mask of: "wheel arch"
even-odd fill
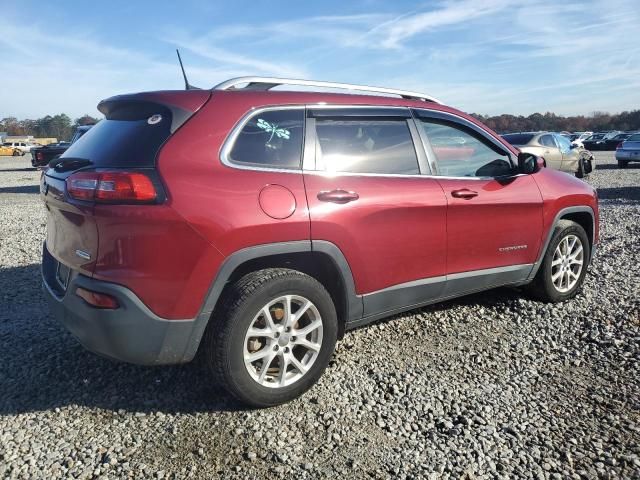
[[[547,232],[546,237],[538,258],[533,267],[526,281],[531,281],[535,276],[542,263],[548,247],[556,227],[561,220],[568,220],[573,221],[584,228],[588,238],[590,246],[590,253],[589,264],[593,257],[595,245],[595,215],[593,209],[588,206],[575,206],[564,208],[558,211],[552,223]]]
[[[304,241],[284,242],[254,246],[240,250],[227,257],[220,268],[207,293],[200,313],[197,318],[191,341],[191,357],[195,356],[204,332],[211,316],[224,292],[226,286],[250,272],[265,268],[289,268],[300,271],[313,277],[325,286],[334,301],[339,323],[339,339],[343,336],[348,322],[362,317],[362,298],[355,293],[355,287],[352,274],[346,259],[338,247],[327,241]]]

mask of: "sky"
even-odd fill
[[[149,0],[111,0],[107,2],[0,0],[2,73],[0,77],[0,117],[34,118],[64,112],[75,118],[87,113],[99,117],[96,106],[101,99],[117,94],[152,90],[184,88],[174,49],[180,48],[191,84],[207,89],[231,77],[250,75],[291,77],[391,87],[424,92],[464,111],[493,115],[502,113],[521,114],[550,111],[565,115],[604,111],[612,113],[640,108],[640,4],[635,0],[445,0],[417,2],[365,0],[282,1],[242,0],[227,1],[187,0],[164,2]]]

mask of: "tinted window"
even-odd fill
[[[369,173],[386,174],[419,174],[418,161],[409,128],[405,119],[334,119],[316,118],[316,131],[320,149],[316,159],[318,169],[335,172]]]
[[[303,141],[304,109],[294,109],[292,110],[282,110],[266,111],[255,115],[245,124],[235,141],[229,154],[229,158],[232,162],[264,167],[291,168],[300,168]]]
[[[421,119],[419,123],[428,140],[432,151],[437,160],[439,175],[445,176],[468,177],[493,177],[507,175],[512,173],[512,165],[508,155],[502,152],[475,133],[457,124],[430,119]]]
[[[552,136],[550,135],[544,135],[539,138],[539,142],[540,144],[548,147],[557,148],[557,146]],[[556,137],[559,138],[561,137]]]
[[[506,141],[512,145],[524,145],[528,143],[532,139],[534,135],[532,134],[515,133],[513,134],[506,134],[502,136]]]
[[[147,117],[134,120],[123,120],[105,119],[100,121],[83,135],[68,148],[61,158],[76,158],[90,160],[95,167],[147,167],[155,165],[155,158],[159,149],[170,135],[171,114],[163,114],[160,122],[149,125]],[[69,142],[58,142],[60,146],[69,145]]]
[[[629,141],[640,141],[640,134],[633,134],[626,140]]]

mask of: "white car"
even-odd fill
[[[584,146],[583,141],[590,137],[594,133],[590,131],[585,131],[587,132],[574,132],[570,137],[571,145],[577,147],[584,148]]]
[[[8,142],[4,142],[2,145],[6,147],[15,148],[21,151],[23,155],[27,153],[30,153],[32,147],[33,146],[25,142],[14,141],[10,141]]]

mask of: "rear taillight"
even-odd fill
[[[43,160],[43,154],[42,152],[38,152],[37,154],[36,152],[36,159],[40,161]]]
[[[624,142],[620,142],[616,147],[616,151],[618,149],[621,149]]]
[[[78,172],[66,178],[66,185],[69,196],[77,200],[90,201],[101,203],[147,203],[154,202],[157,197],[157,191],[151,179],[146,174],[135,172]]]

